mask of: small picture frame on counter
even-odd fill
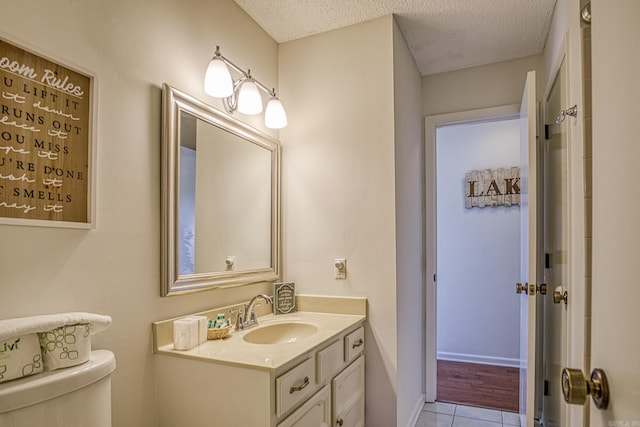
[[[274,290],[273,294],[274,296],[273,311],[274,315],[291,313],[296,311],[295,288],[295,282],[283,282],[281,283],[274,283]]]

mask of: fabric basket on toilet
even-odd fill
[[[110,325],[112,319],[108,316],[90,313],[74,312],[0,320],[0,382],[6,381],[38,373],[44,370],[53,370],[78,365],[89,360],[91,349],[91,335],[102,331]]]
[[[5,381],[39,373],[43,371],[43,366],[41,350],[37,334],[32,333],[0,340],[0,383]]]
[[[91,338],[90,336],[91,324],[87,323],[61,326],[46,332],[39,332],[38,336],[43,358],[44,370],[53,370],[72,366],[86,362],[89,358],[91,347]]]

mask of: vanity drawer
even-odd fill
[[[316,387],[311,384],[313,380],[315,371],[314,358],[311,357],[276,379],[276,414],[279,418],[290,409],[307,398]]]
[[[344,338],[344,343],[345,347],[344,352],[344,358],[345,362],[349,362],[363,352],[364,348],[364,328],[360,326],[360,328],[349,334]]]
[[[342,368],[343,364],[343,344],[342,340],[338,340],[330,345],[326,348],[318,352],[317,351],[316,360],[317,371],[316,382],[320,384],[332,376]]]

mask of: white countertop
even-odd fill
[[[264,370],[275,371],[279,368],[295,358],[319,346],[344,332],[366,321],[366,316],[359,314],[342,314],[299,311],[294,313],[275,316],[271,314],[259,317],[259,325],[244,331],[233,331],[226,339],[210,340],[188,351],[174,350],[172,343],[157,347],[156,353],[199,360]],[[291,322],[310,323],[318,326],[318,331],[308,337],[292,342],[276,344],[253,344],[244,340],[243,336],[259,328],[272,324]]]

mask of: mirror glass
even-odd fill
[[[165,84],[163,90],[163,152],[162,167],[163,249],[162,253],[163,271],[162,295],[164,296],[224,286],[235,286],[263,281],[278,280],[280,255],[279,238],[279,143],[267,135]]]

